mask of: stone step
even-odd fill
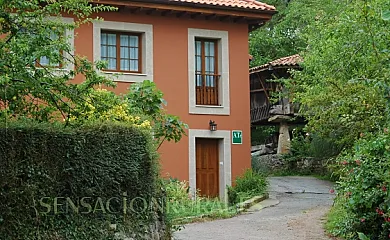
[[[274,198],[268,198],[270,199],[266,199],[254,205],[247,210],[247,212],[251,212],[260,211],[260,210],[265,208],[274,206],[280,203],[279,200],[278,200]]]

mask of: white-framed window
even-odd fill
[[[119,74],[117,79],[113,79],[116,81],[129,82],[141,82],[145,80],[153,81],[153,26],[148,24],[129,23],[109,21],[95,21],[93,24],[93,39],[94,61],[103,60],[107,62],[107,68],[100,72],[106,75]]]
[[[220,77],[218,65],[218,49],[219,41],[215,39],[199,38],[195,38],[195,60],[196,96],[196,105],[215,106],[219,106],[219,85]]]
[[[44,56],[43,56],[36,60],[36,66],[49,67],[53,68],[54,69],[56,74],[60,74],[62,70],[74,70],[74,65],[73,61],[68,61],[72,59],[73,59],[74,51],[74,38],[75,34],[73,29],[66,29],[64,35],[65,36],[59,36],[53,32],[47,33],[49,38],[54,40],[60,38],[58,37],[63,37],[67,40],[69,45],[70,45],[70,51],[68,52],[62,51],[59,53],[63,56],[64,60],[63,64],[59,64],[58,62],[54,62],[52,61],[48,58]],[[68,24],[72,24],[75,20],[73,18],[65,17],[49,17],[48,16],[47,21],[56,21]]]
[[[196,29],[188,28],[188,59],[189,103],[189,114],[196,114],[225,115],[230,115],[229,79],[229,50],[228,31],[223,31],[200,29]]]
[[[141,34],[137,33],[121,32],[109,31],[101,30],[101,59],[108,63],[106,71],[112,71],[134,73],[142,73],[142,38]]]

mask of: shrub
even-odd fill
[[[227,190],[228,192],[228,203],[231,205],[238,203],[240,201],[237,190],[232,186],[228,186]]]
[[[84,102],[79,103],[74,110],[74,114],[70,116],[69,121],[72,125],[79,125],[85,123],[99,121],[113,121],[124,122],[130,125],[145,128],[151,128],[150,121],[141,116],[143,116],[142,113],[134,114],[129,110],[130,106],[122,97],[117,95],[113,92],[105,89],[90,90],[90,94],[88,98],[86,98]]]
[[[236,178],[235,183],[233,187],[228,188],[228,195],[229,203],[232,204],[238,203],[240,201],[244,201],[254,196],[264,194],[267,188],[268,183],[264,175],[253,171],[252,169],[247,169],[244,174]]]
[[[349,239],[358,239],[357,232],[363,233],[371,239],[388,239],[390,232],[390,195],[389,191],[390,183],[390,136],[385,129],[385,132],[378,135],[369,135],[357,142],[352,153],[347,153],[338,159],[340,179],[337,189],[338,191],[337,200],[342,203],[342,207],[346,213],[344,217],[336,221],[336,225],[331,232]]]
[[[87,122],[100,121],[114,121],[125,122],[130,125],[145,128],[151,128],[153,132],[153,136],[157,144],[157,148],[161,146],[164,141],[171,141],[178,142],[185,133],[185,129],[189,127],[180,120],[178,116],[167,114],[165,107],[167,104],[163,98],[163,94],[157,87],[155,83],[146,80],[142,82],[131,84],[128,92],[124,95],[117,95],[113,92],[105,89],[97,89],[89,90],[89,95],[83,101],[76,104],[72,114],[65,121],[69,124],[75,125]]]
[[[318,135],[317,134],[307,133],[301,129],[295,128],[292,132],[293,134],[291,142],[291,149],[290,153],[285,156],[286,159],[290,161],[296,161],[301,159],[310,157],[316,159],[327,159],[338,155],[341,149],[339,145],[338,145],[330,139],[325,138]]]
[[[251,129],[251,144],[252,146],[256,145],[265,144],[269,142],[272,138],[278,131],[278,129],[274,126],[256,126],[256,127]]]
[[[94,239],[114,239],[115,231],[108,229],[109,224],[116,224],[117,230],[127,234],[138,233],[145,233],[158,218],[164,220],[164,209],[155,208],[150,204],[154,199],[162,205],[163,199],[158,180],[158,165],[151,135],[147,132],[138,128],[116,123],[105,123],[64,129],[62,125],[11,122],[0,127],[0,231],[1,239],[75,239],[79,240]],[[111,199],[109,208],[107,203]]]
[[[191,196],[189,195],[189,191],[188,182],[186,181],[178,181],[180,180],[170,178],[169,180],[166,180],[165,189],[166,189],[167,197],[169,201],[174,201],[185,202],[191,200]]]
[[[135,114],[140,113],[149,117],[152,123],[154,139],[158,142],[158,147],[160,147],[164,141],[172,141],[177,142],[186,134],[184,129],[188,128],[187,124],[183,123],[178,117],[167,113],[164,107],[168,104],[163,98],[163,94],[157,87],[155,83],[148,80],[146,80],[141,83],[135,83],[130,85],[129,92],[124,96],[125,101],[128,103],[129,111]]]
[[[306,133],[303,128],[298,127],[293,129],[290,152],[282,156],[286,166],[285,173],[306,175],[315,174],[319,174],[331,179],[338,179],[331,172],[330,165],[334,163],[335,159],[340,152],[342,147],[330,139],[326,138],[314,133]],[[308,161],[308,166],[304,167],[298,166],[304,162],[302,161]]]

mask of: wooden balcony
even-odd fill
[[[219,95],[218,91],[219,87],[219,83],[220,75],[214,74],[196,74],[196,105],[219,105]]]
[[[266,120],[270,117],[270,111],[271,105],[269,104],[267,104],[265,105],[251,109],[250,111],[251,123],[255,123],[260,122]]]

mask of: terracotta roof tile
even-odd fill
[[[271,65],[271,67],[290,66],[290,67],[294,66],[298,66],[303,60],[303,59],[299,54],[295,54],[295,55],[285,57],[277,59],[266,64],[261,65],[256,67],[250,68],[250,72],[257,72],[262,71],[269,68]]]
[[[296,54],[291,56],[281,58],[273,61],[269,63],[270,65],[275,66],[292,66],[297,65],[304,60],[302,58],[299,54]]]
[[[276,10],[274,6],[269,5],[255,0],[169,0],[171,1],[187,3],[201,4],[208,5],[221,6],[228,7],[249,9],[256,10],[263,10],[274,11]]]

